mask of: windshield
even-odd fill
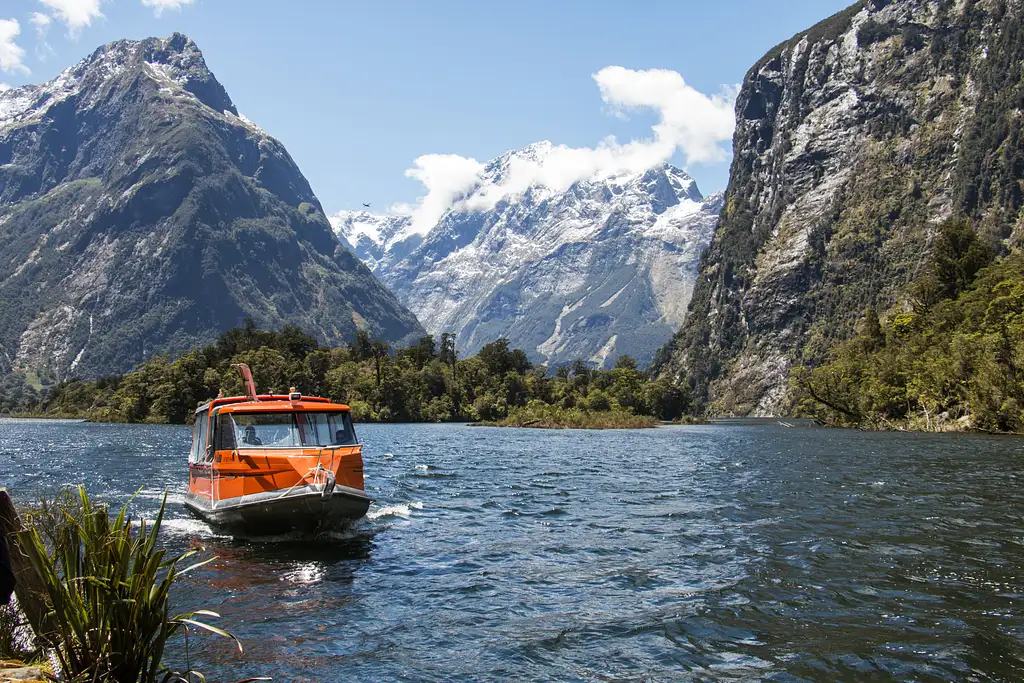
[[[349,412],[296,412],[292,413],[230,413],[219,417],[221,449],[246,448],[279,448],[326,447],[357,444]]]

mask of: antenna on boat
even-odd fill
[[[258,401],[255,384],[252,375],[250,368],[245,364],[235,364],[232,366],[239,369],[247,396],[254,402]]]

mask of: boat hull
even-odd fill
[[[363,491],[339,485],[325,491],[323,486],[309,484],[284,491],[273,491],[253,494],[212,502],[209,498],[191,493],[186,495],[184,505],[193,514],[219,530],[252,536],[277,535],[294,531],[305,532],[323,531],[341,527],[364,516],[372,501]]]

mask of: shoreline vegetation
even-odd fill
[[[350,406],[357,422],[384,423],[465,422],[509,426],[585,428],[640,428],[681,419],[691,407],[688,393],[666,378],[651,378],[628,356],[620,356],[611,370],[597,370],[582,360],[553,370],[532,363],[523,351],[510,348],[507,338],[485,345],[474,357],[458,358],[453,335],[443,334],[440,343],[429,335],[404,348],[395,349],[360,332],[351,346],[336,348],[321,346],[314,337],[291,325],[277,331],[262,331],[248,320],[245,325],[223,333],[215,343],[183,353],[175,359],[157,356],[129,373],[90,380],[72,379],[50,385],[34,385],[29,377],[15,374],[0,378],[0,417],[79,419],[97,422],[186,424],[190,421],[196,406],[219,395],[241,395],[244,391],[232,364],[245,363],[252,369],[260,393],[287,393],[292,386],[306,395],[324,396]]]
[[[208,622],[220,616],[208,610],[198,609],[171,616],[171,588],[181,577],[213,562],[215,558],[192,560],[201,551],[193,549],[172,557],[158,544],[167,497],[166,493],[154,520],[132,520],[129,514],[130,499],[114,517],[106,504],[96,502],[80,487],[64,489],[51,500],[40,500],[37,507],[18,513],[8,492],[0,488],[0,534],[9,550],[17,580],[13,588],[17,599],[0,605],[0,668],[22,668],[15,677],[20,680],[31,674],[58,674],[60,681],[132,681],[138,683],[207,680],[187,663],[183,671],[170,668],[165,648],[172,639],[182,638],[195,640],[203,632],[233,640],[240,654],[244,652],[240,641],[228,632]]]
[[[999,241],[987,238],[966,219],[949,219],[937,231],[933,255],[902,300],[881,315],[872,307],[865,311],[854,337],[832,348],[824,362],[816,367],[796,367],[791,375],[794,414],[818,419],[828,425],[886,431],[963,432],[1018,434],[1024,432],[1024,253],[1000,253]]]
[[[580,408],[565,408],[536,401],[532,401],[525,406],[514,409],[506,418],[496,421],[476,422],[473,426],[511,427],[520,428],[555,429],[639,429],[656,427],[661,421],[651,415],[639,415],[619,410],[588,410]]]

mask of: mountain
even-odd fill
[[[13,369],[57,378],[124,371],[157,353],[173,353],[207,341],[249,317],[266,329],[293,322],[325,342],[337,343],[354,338],[357,326],[392,342],[423,333],[417,321],[334,236],[317,198],[282,144],[240,114],[191,39],[176,33],[169,38],[114,42],[101,48],[48,83],[0,91],[0,374]]]
[[[410,233],[412,221],[409,216],[375,214],[367,211],[343,211],[329,217],[332,227],[339,239],[347,246],[374,272],[386,267],[397,258],[399,253],[407,254],[411,241],[413,246],[419,244],[421,236]]]
[[[851,337],[869,305],[888,318],[914,307],[906,289],[926,268],[939,227],[950,217],[966,217],[983,239],[999,252],[1017,247],[1024,232],[1021,216],[1024,145],[1021,114],[1024,8],[999,0],[875,0],[860,2],[773,49],[748,72],[738,98],[732,170],[721,222],[701,266],[687,321],[656,361],[662,373],[689,383],[697,399],[712,413],[771,415],[787,410],[790,372],[797,365],[816,367],[839,341]]]
[[[693,285],[699,256],[712,237],[723,195],[702,196],[692,178],[677,168],[665,164],[642,172],[574,183],[565,190],[537,184],[495,201],[492,197],[516,163],[542,161],[553,147],[545,142],[505,154],[486,165],[478,184],[424,234],[417,232],[408,217],[346,212],[331,217],[337,233],[420,319],[431,333],[455,332],[459,352],[474,353],[489,342],[503,336],[537,362],[556,365],[584,358],[599,367],[610,367],[619,355],[629,354],[645,365],[682,322]]]

